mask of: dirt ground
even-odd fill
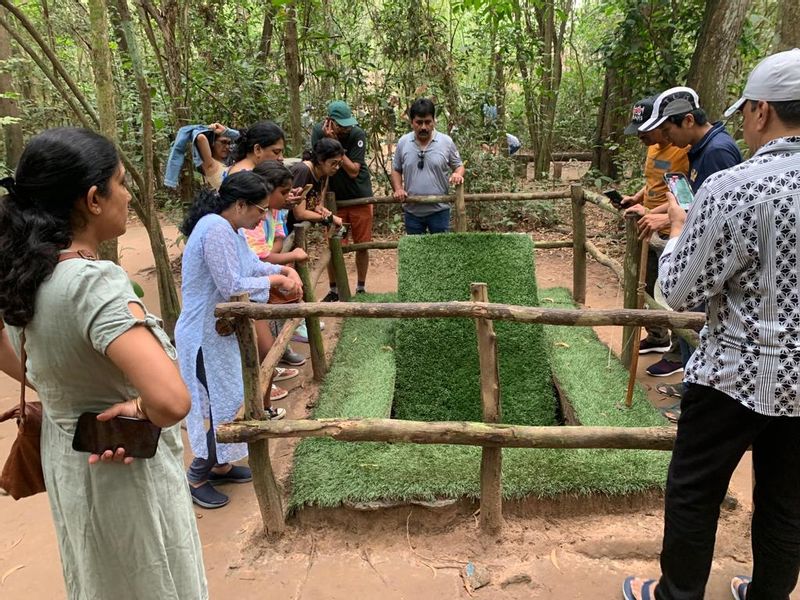
[[[474,514],[445,511],[447,527],[432,527],[428,509],[421,507],[395,509],[393,516],[374,514],[337,525],[292,522],[282,540],[268,540],[261,536],[257,504],[250,484],[225,488],[232,498],[230,505],[216,511],[196,510],[212,598],[269,598],[277,600],[426,599],[482,598],[486,599],[559,598],[591,599],[619,598],[622,579],[630,573],[656,577],[663,521],[661,507],[567,516],[547,513],[534,516],[508,517],[502,538],[495,540],[481,537]],[[58,550],[45,494],[17,502],[0,496],[0,598],[55,599],[65,598]],[[734,476],[730,491],[738,501],[737,508],[724,510],[717,539],[716,555],[706,597],[710,600],[730,598],[729,581],[733,574],[749,573],[750,464],[747,456]],[[123,267],[146,289],[145,301],[152,307],[158,303],[155,282],[145,271],[153,263],[144,230],[134,223],[120,243]],[[586,307],[603,308],[622,306],[622,288],[608,269],[590,261]],[[570,250],[544,250],[537,254],[538,287],[571,286]],[[373,252],[367,289],[376,292],[396,290],[396,252],[377,251]],[[290,381],[296,389],[281,403],[293,418],[305,416],[316,392],[306,365],[300,378]],[[281,440],[270,445],[278,476],[287,485],[293,441]],[[653,388],[662,381],[644,375],[644,369],[658,358],[646,356],[640,362],[640,380],[650,391],[654,404],[669,404]],[[0,412],[17,402],[18,387],[0,374]],[[0,424],[0,457],[5,457],[16,432],[13,423]],[[616,353],[620,350],[621,328],[598,328],[598,334]],[[469,562],[489,584],[474,591],[461,575]],[[338,324],[330,320],[324,334],[329,347],[337,332]],[[175,239],[175,227],[164,226],[169,244]],[[562,230],[546,238],[569,237],[569,226]],[[597,231],[614,227],[599,221]],[[294,348],[307,354],[307,347],[297,343]],[[169,251],[177,257],[179,249],[172,244]],[[352,258],[348,258],[349,272],[354,273]],[[316,290],[324,295],[325,281]]]

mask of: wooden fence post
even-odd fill
[[[315,381],[322,381],[327,371],[327,367],[320,324],[320,318],[316,316],[308,316],[306,321],[313,377]],[[309,270],[308,261],[303,261],[295,264],[303,285],[303,297],[305,302],[316,302],[314,287]],[[295,246],[307,251],[307,230],[310,225],[306,222],[296,224],[294,228]]]
[[[253,484],[266,534],[281,534],[285,528],[285,520],[281,492],[274,475],[269,454],[269,441],[265,439],[248,442],[249,462],[253,477]],[[244,393],[244,417],[249,420],[265,420],[263,401],[260,364],[254,323],[247,317],[237,317],[232,321],[240,351]],[[248,302],[249,298],[248,294],[233,296],[230,301]]]
[[[626,247],[623,267],[624,273],[624,308],[637,308],[637,293],[638,277],[640,265],[641,243],[638,238],[639,234],[637,224],[639,216],[635,214],[627,214],[625,218]],[[623,330],[621,356],[621,361],[626,369],[630,367],[632,358],[633,346],[633,338],[636,328],[632,326],[625,326]]]
[[[465,199],[464,182],[456,186],[455,209],[455,228],[456,232],[467,232],[467,217]]]
[[[501,406],[496,336],[491,319],[475,319],[478,344],[478,352],[480,365],[481,395],[484,423],[498,423],[501,419]],[[484,532],[494,535],[499,533],[503,525],[502,508],[502,449],[498,447],[484,447],[482,448],[481,471],[480,512],[480,525]],[[472,283],[470,287],[472,302],[488,302],[488,289],[486,283]]]
[[[573,299],[578,304],[586,304],[586,281],[587,275],[586,252],[586,232],[585,209],[585,199],[582,187],[578,185],[571,185],[573,228]]]
[[[331,255],[331,263],[333,267],[336,284],[340,301],[346,302],[350,301],[351,297],[347,272],[342,249],[342,241],[341,234],[337,232],[331,232],[329,239],[329,247]]]

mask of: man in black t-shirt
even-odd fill
[[[324,121],[314,126],[311,139],[312,147],[323,137],[335,138],[344,146],[345,151],[340,170],[329,180],[329,190],[335,193],[337,201],[373,196],[370,175],[366,160],[367,138],[366,133],[359,127],[348,105],[343,101],[333,101],[328,106],[328,115]],[[350,223],[354,243],[368,242],[372,240],[373,207],[369,204],[356,206],[339,208],[336,213],[346,223]],[[357,285],[356,293],[365,293],[365,281],[369,264],[368,250],[358,250],[356,254]],[[330,280],[330,293],[323,300],[330,301],[338,300],[338,292],[335,282]]]

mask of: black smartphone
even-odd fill
[[[96,417],[99,413],[86,412],[79,416],[72,444],[73,449],[77,451],[101,454],[107,450],[116,451],[119,447],[124,448],[126,457],[141,458],[152,458],[157,450],[161,429],[148,420],[125,417],[115,417],[107,421],[98,421]]]
[[[684,173],[676,172],[669,172],[664,174],[664,179],[668,187],[676,198],[680,206],[686,210],[690,207],[694,200],[694,197],[690,183],[688,179]]]
[[[610,200],[610,201],[614,207],[618,209],[622,207],[622,202],[623,196],[615,189],[610,189],[602,193]]]

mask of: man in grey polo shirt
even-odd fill
[[[394,199],[403,200],[408,196],[447,195],[450,184],[457,185],[463,183],[465,168],[453,140],[447,135],[435,130],[435,105],[430,99],[421,98],[414,101],[409,110],[409,115],[413,131],[400,138],[395,152],[391,177]],[[404,220],[407,234],[441,233],[449,231],[450,207],[448,203],[414,204],[404,204]]]

